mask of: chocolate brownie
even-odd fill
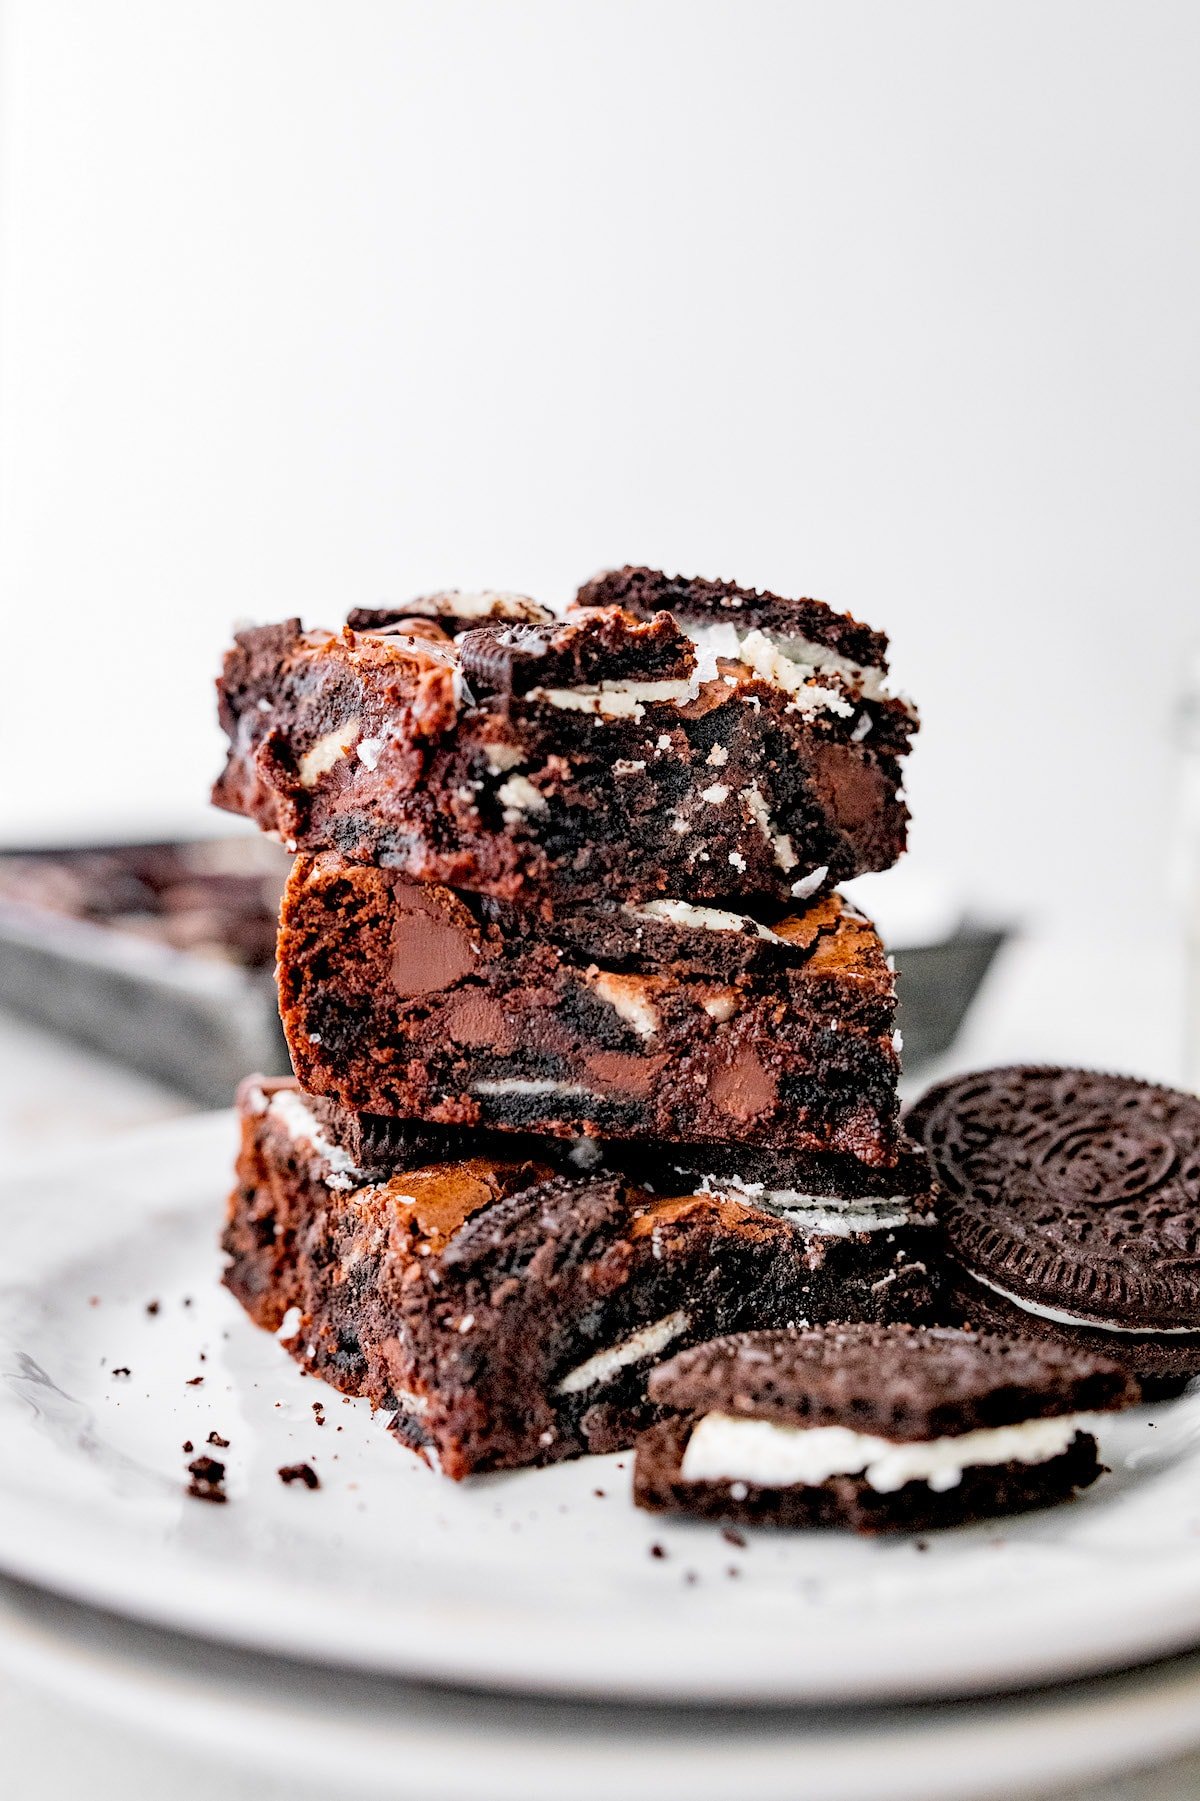
[[[970,1323],[1013,1329],[1096,1350],[1128,1365],[1147,1385],[1162,1393],[1200,1372],[1200,1098],[1115,1075],[1061,1068],[1011,1066],[961,1077],[931,1089],[909,1113],[909,1129],[928,1149],[941,1187],[948,1245],[957,1274],[956,1305]]]
[[[1100,1475],[1096,1444],[1082,1416],[1129,1406],[1139,1399],[1137,1385],[1120,1367],[1098,1356],[1050,1344],[948,1329],[864,1325],[740,1333],[675,1354],[650,1374],[650,1399],[677,1412],[638,1439],[634,1486],[636,1503],[649,1509],[791,1526],[847,1526],[867,1532],[927,1529],[1058,1502]]]
[[[297,857],[284,899],[278,949],[280,1006],[295,1071],[304,1087],[363,1112],[521,1131],[756,1144],[765,1149],[842,1153],[873,1166],[891,1166],[899,1155],[894,979],[874,929],[843,897],[831,895],[765,923],[756,918],[678,901],[615,903],[530,921],[502,903],[415,884],[403,875],[327,854]]]
[[[814,1317],[921,1319],[944,1313],[943,1262],[929,1162],[922,1149],[905,1139],[897,1163],[887,1168],[870,1167],[849,1156],[771,1152],[745,1145],[661,1144],[590,1137],[566,1138],[483,1131],[352,1112],[336,1102],[305,1093],[302,1103],[330,1139],[349,1155],[361,1180],[386,1179],[395,1169],[483,1154],[507,1159],[522,1156],[548,1163],[566,1175],[605,1171],[622,1174],[654,1196],[707,1195],[724,1198],[779,1215],[800,1234],[813,1291],[805,1312]]]
[[[355,860],[388,865],[416,880],[477,891],[502,900],[562,906],[675,894],[695,899],[765,899],[784,904],[856,874],[890,866],[904,849],[907,815],[900,792],[901,762],[916,721],[909,708],[884,693],[881,669],[796,661],[792,639],[766,640],[727,658],[696,643],[668,612],[643,620],[619,608],[587,610],[561,623],[506,621],[466,630],[438,596],[425,616],[356,611],[359,629],[304,632],[296,619],[239,633],[218,684],[221,722],[230,740],[227,765],[213,792],[217,805],[246,815],[294,849],[334,849]],[[858,645],[862,629],[825,610],[831,638]]]
[[[933,1297],[928,1270],[912,1253],[932,1232],[917,1210],[910,1223],[848,1230],[833,1196],[825,1231],[730,1193],[657,1194],[620,1172],[565,1176],[547,1159],[489,1154],[366,1173],[358,1169],[295,1083],[254,1079],[240,1091],[242,1144],[224,1240],[230,1261],[224,1280],[257,1324],[276,1333],[305,1368],[391,1412],[396,1436],[450,1476],[546,1462],[626,1445],[657,1413],[645,1400],[645,1375],[665,1351],[735,1328],[836,1315],[894,1319],[927,1314]]]

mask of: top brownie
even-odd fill
[[[303,629],[296,619],[239,633],[218,683],[221,721],[230,741],[227,765],[214,790],[216,804],[249,817],[292,849],[334,849],[351,860],[393,867],[414,879],[547,906],[615,898],[802,899],[851,876],[888,867],[904,849],[907,814],[900,791],[901,761],[917,723],[912,708],[885,690],[885,639],[817,601],[788,601],[713,584],[670,582],[647,571],[624,571],[582,590],[576,608],[562,620],[520,596],[442,594],[392,609],[357,609],[341,633]],[[604,605],[604,581],[620,586],[626,605]],[[676,610],[656,606],[656,579]],[[721,595],[744,596],[745,604],[722,609]]]

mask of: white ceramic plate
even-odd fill
[[[431,1801],[610,1801],[954,1801],[1012,1801],[1116,1777],[1139,1767],[1161,1774],[1119,1787],[1122,1801],[1195,1798],[1199,1776],[1200,1655],[1031,1695],[890,1708],[677,1708],[595,1704],[445,1690],[371,1675],[327,1670],[211,1645],[126,1621],[0,1579],[0,1668],[21,1684],[31,1738],[67,1727],[72,1757],[87,1755],[89,1714],[124,1727],[133,1735],[141,1793],[256,1795],[258,1784],[289,1801],[376,1796]]]
[[[419,1678],[582,1695],[806,1701],[960,1694],[1118,1666],[1200,1641],[1200,1394],[1107,1424],[1101,1438],[1112,1473],[1070,1507],[922,1539],[875,1543],[840,1534],[753,1534],[743,1550],[710,1527],[661,1521],[631,1508],[627,1456],[449,1485],[403,1452],[365,1408],[304,1377],[219,1286],[216,1240],[235,1142],[231,1119],[221,1114],[154,1129],[0,1191],[0,1567],[95,1604],[228,1642]],[[184,1495],[184,1439],[202,1449],[210,1429],[228,1439],[229,1505],[209,1506]],[[307,1459],[321,1474],[319,1491],[280,1484],[278,1466]]]

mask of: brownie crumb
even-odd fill
[[[194,1444],[190,1439],[183,1442],[182,1449],[185,1454],[192,1454],[194,1450]]]
[[[115,1377],[129,1378],[131,1374],[131,1369],[127,1366],[119,1366],[113,1368],[111,1374]]]
[[[286,1486],[300,1481],[308,1490],[314,1490],[320,1487],[319,1479],[316,1473],[308,1463],[301,1462],[293,1465],[279,1467],[278,1474],[280,1479]]]
[[[722,1531],[722,1536],[725,1541],[738,1548],[745,1548],[747,1543],[745,1536],[733,1527],[724,1527]]]
[[[160,1310],[160,1302],[157,1300],[153,1300],[146,1304],[145,1311],[149,1316],[157,1316]]]
[[[218,1448],[228,1448],[230,1441],[213,1430],[207,1436],[206,1442],[211,1445]]]
[[[596,1488],[593,1492],[596,1498],[606,1498],[606,1491],[600,1488]]]
[[[221,1461],[202,1455],[193,1459],[187,1466],[191,1479],[186,1492],[194,1498],[217,1503],[225,1503],[228,1499],[223,1487],[226,1465]]]
[[[668,1556],[665,1547],[658,1543],[653,1543],[649,1548],[649,1554],[652,1558],[659,1559],[664,1559]]]
[[[204,1377],[202,1375],[187,1380],[185,1385],[190,1386],[197,1386],[202,1385],[204,1381]]]

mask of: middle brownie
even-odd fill
[[[783,917],[757,918],[676,900],[604,905],[537,920],[486,898],[415,884],[387,869],[352,863],[329,852],[296,858],[283,903],[278,951],[281,1010],[295,1071],[305,1089],[361,1113],[525,1132],[736,1144],[805,1153],[838,1153],[872,1167],[892,1167],[899,1158],[894,978],[871,923],[836,893]]]

